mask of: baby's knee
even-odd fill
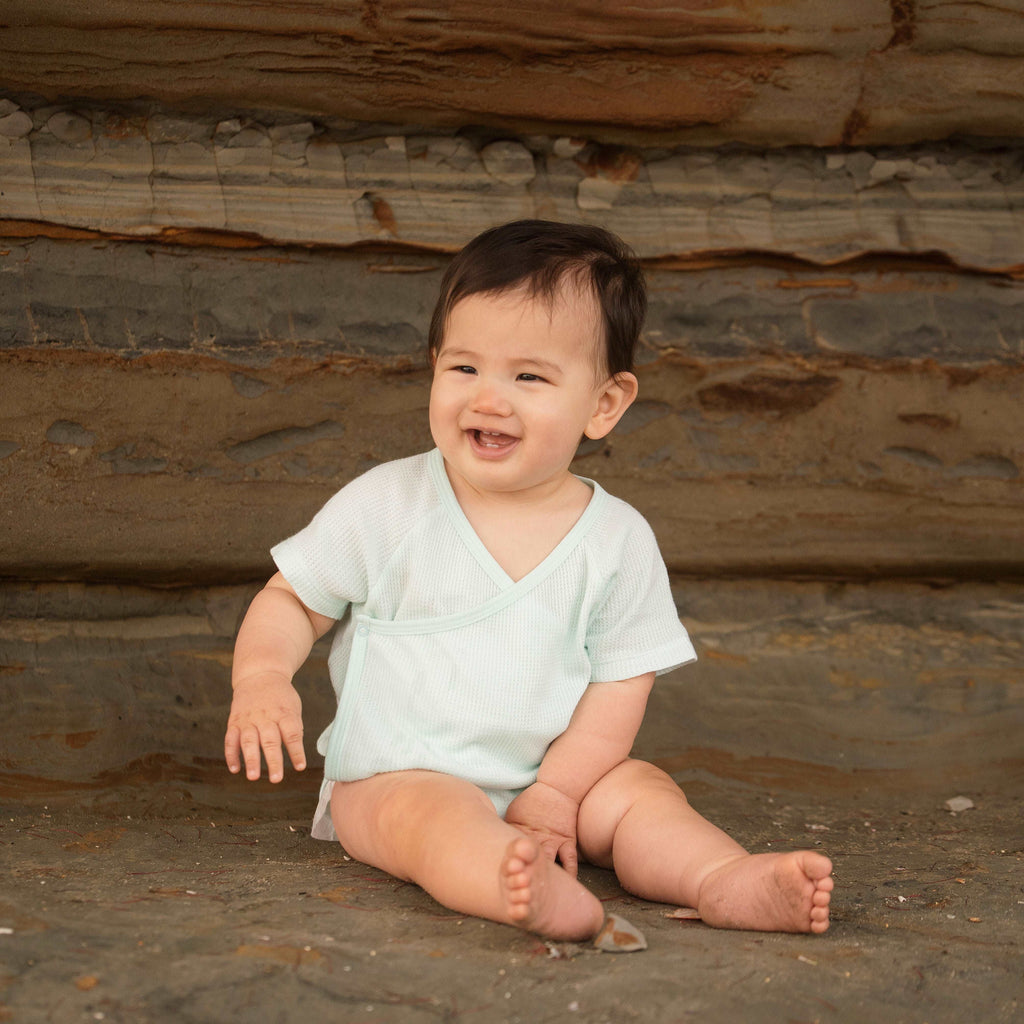
[[[609,783],[635,796],[662,793],[685,800],[685,796],[680,788],[666,772],[649,762],[633,759],[627,759],[610,772],[606,778]]]
[[[587,860],[599,866],[610,866],[615,837],[623,820],[639,807],[648,807],[653,799],[663,806],[669,801],[685,803],[685,796],[668,774],[650,763],[628,758],[616,766],[597,782],[581,803],[578,819],[578,840]]]

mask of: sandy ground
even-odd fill
[[[5,808],[0,836],[0,1021],[216,1022],[229,1020],[378,1022],[461,1021],[585,1022],[778,1021],[1008,1022],[1021,1019],[1024,990],[1024,819],[1014,782],[995,777],[973,792],[974,808],[954,814],[944,804],[950,793],[894,788],[838,794],[772,792],[745,784],[696,782],[687,788],[694,803],[753,850],[818,847],[834,858],[836,883],[832,929],[823,937],[724,932],[666,916],[671,909],[630,898],[606,872],[585,867],[583,876],[609,907],[643,929],[650,947],[644,952],[616,956],[580,946],[550,943],[512,928],[451,914],[419,890],[347,858],[339,847],[308,838],[307,791],[281,790],[254,801],[240,780],[226,779],[222,790],[165,786],[94,793],[83,802],[61,793]]]

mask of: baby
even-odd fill
[[[285,749],[297,771],[305,768],[300,700],[291,681],[315,641],[343,619],[328,660],[339,709],[319,743],[326,773],[312,835],[338,840],[352,857],[419,885],[451,910],[516,925],[552,939],[579,941],[596,935],[605,921],[601,902],[577,880],[578,860],[614,870],[623,888],[644,899],[694,907],[707,924],[728,928],[820,933],[828,929],[832,864],[814,851],[752,855],[695,811],[668,774],[630,756],[655,676],[694,659],[652,532],[638,512],[569,469],[581,438],[603,439],[638,395],[631,363],[647,306],[642,273],[619,239],[597,228],[525,220],[487,231],[465,246],[446,272],[428,336],[433,378],[428,409],[433,451],[376,467],[341,489],[304,530],[272,549],[278,572],[255,598],[237,635],[225,753],[228,769],[258,780],[263,756],[271,782],[282,780]]]

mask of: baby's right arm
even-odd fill
[[[244,759],[247,779],[256,780],[260,775],[261,750],[266,762],[270,782],[280,782],[284,773],[283,748],[287,750],[295,770],[305,769],[300,697],[291,682],[294,674],[306,659],[315,641],[334,625],[334,621],[307,608],[279,572],[253,600],[240,628],[235,647],[232,676],[233,697],[225,738],[225,759],[230,771],[237,774]]]

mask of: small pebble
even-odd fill
[[[945,807],[952,813],[959,813],[974,808],[975,804],[971,799],[965,796],[956,796],[945,801]]]

